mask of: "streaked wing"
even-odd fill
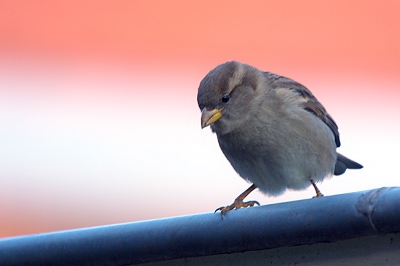
[[[337,147],[340,147],[340,139],[337,125],[331,116],[330,116],[322,105],[313,95],[307,88],[300,84],[288,78],[281,76],[268,72],[264,72],[268,79],[273,80],[274,85],[278,88],[286,88],[293,91],[297,92],[303,99],[302,104],[304,109],[312,113],[322,120],[332,131],[334,135]]]

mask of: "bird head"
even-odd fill
[[[236,129],[245,121],[251,118],[252,113],[257,106],[259,78],[262,78],[261,72],[250,66],[235,61],[231,61],[218,66],[209,72],[200,83],[198,91],[197,99],[199,107],[202,113],[201,118],[201,128],[211,126],[212,131],[218,134],[226,134]]]

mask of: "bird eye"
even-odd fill
[[[222,98],[222,102],[225,103],[227,103],[229,101],[230,97],[229,95],[224,95]]]

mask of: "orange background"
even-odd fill
[[[386,186],[398,186],[400,182],[397,167],[400,129],[399,125],[400,1],[220,1],[1,1],[0,6],[0,140],[0,237],[19,235],[212,211],[217,207],[229,203],[248,186],[232,169],[220,151],[215,137],[208,129],[200,131],[200,114],[196,100],[197,87],[202,78],[215,66],[228,60],[237,60],[295,79],[308,87],[325,106],[339,125],[342,142],[340,152],[365,165],[364,169],[325,181],[320,188],[325,195],[329,195]],[[312,197],[314,192],[310,189],[300,192],[288,192],[275,199],[256,193],[250,195],[263,204]]]

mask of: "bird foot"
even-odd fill
[[[320,198],[324,197],[324,195],[320,193],[318,194],[317,195],[312,197],[313,198]]]
[[[248,207],[252,207],[255,205],[260,205],[260,203],[256,201],[251,201],[243,202],[243,200],[239,199],[235,199],[234,203],[230,205],[217,208],[214,212],[221,211],[221,220],[225,214],[229,211],[235,209],[245,208]]]
[[[310,181],[314,188],[316,193],[316,196],[312,197],[315,198],[320,198],[324,196],[318,188],[315,183],[313,179],[310,179]]]

